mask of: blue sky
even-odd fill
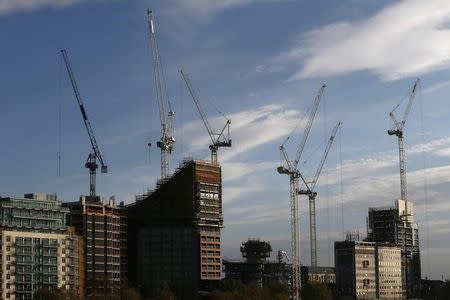
[[[61,67],[60,48],[67,48],[77,81],[101,149],[110,168],[110,174],[98,176],[98,192],[105,197],[115,195],[118,201],[131,202],[136,194],[153,187],[159,173],[159,153],[156,148],[148,150],[146,144],[159,138],[159,121],[154,93],[146,11],[150,4],[155,11],[160,50],[166,74],[169,93],[177,113],[175,132],[177,143],[171,166],[172,172],[184,157],[209,158],[208,137],[176,70],[182,67],[187,72],[213,125],[219,127],[223,122],[218,110],[231,118],[233,148],[219,150],[219,159],[223,166],[224,194],[224,255],[229,258],[239,258],[239,244],[251,236],[271,240],[274,250],[290,248],[288,177],[277,175],[276,166],[280,163],[278,145],[299,124],[288,145],[289,152],[293,154],[300,139],[303,117],[321,83],[326,82],[327,87],[302,160],[302,169],[308,178],[313,174],[331,129],[339,119],[344,122],[318,184],[317,208],[319,265],[333,264],[332,241],[342,239],[343,230],[358,229],[364,233],[367,207],[392,205],[400,195],[396,140],[385,133],[390,125],[388,114],[397,103],[406,102],[415,78],[421,77],[421,86],[406,125],[408,189],[420,228],[423,274],[433,278],[450,277],[450,265],[446,263],[449,246],[450,139],[448,118],[450,111],[446,97],[450,90],[450,4],[443,0],[375,1],[225,0],[124,1],[120,0],[0,0],[0,90],[1,104],[0,134],[2,143],[0,195],[21,195],[27,192],[56,192],[63,201],[71,201],[88,192],[88,173],[84,166],[90,147],[66,74]],[[309,263],[307,201],[301,198],[301,262]],[[62,154],[60,177],[58,173],[58,152]],[[343,160],[341,180],[340,154]]]

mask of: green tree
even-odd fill
[[[331,300],[332,298],[332,293],[331,291],[325,284],[321,283],[309,283],[305,285],[304,285],[301,291],[302,299],[303,300]]]

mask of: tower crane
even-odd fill
[[[157,147],[161,149],[161,179],[165,179],[169,177],[169,157],[173,150],[175,139],[173,136],[173,124],[175,116],[175,113],[172,108],[170,100],[168,98],[161,62],[155,30],[154,16],[152,10],[148,9],[147,11],[151,44],[155,86],[157,102],[159,110],[160,123],[161,127],[161,136],[159,141],[157,141]],[[166,116],[166,101],[169,107],[169,110]]]
[[[298,192],[299,195],[307,195],[309,199],[309,210],[310,232],[310,240],[311,262],[311,266],[316,268],[317,264],[317,258],[316,235],[316,224],[315,203],[315,199],[317,195],[315,188],[325,162],[334,140],[336,134],[338,129],[342,123],[338,122],[332,131],[331,135],[326,146],[325,150],[315,174],[313,178],[306,187],[306,189],[300,189]]]
[[[301,142],[297,150],[296,155],[292,162],[289,158],[287,152],[284,146],[287,141],[290,137],[286,138],[286,139],[279,148],[283,159],[282,165],[277,168],[278,173],[288,175],[290,179],[290,198],[291,220],[291,250],[292,272],[292,279],[291,292],[293,300],[298,300],[300,295],[299,295],[301,284],[300,279],[299,242],[298,203],[299,177],[300,178],[307,187],[309,183],[307,183],[298,169],[298,164],[304,149],[315,116],[326,85],[322,84],[315,98],[311,107],[306,125]]]
[[[397,136],[398,140],[399,154],[400,178],[401,199],[405,201],[405,214],[408,214],[408,204],[406,174],[406,159],[404,145],[404,128],[406,120],[410,112],[413,102],[415,98],[417,89],[421,79],[417,79],[414,84],[405,110],[401,121],[397,121],[394,113],[400,105],[399,103],[389,114],[394,124],[393,128],[387,131],[388,135],[393,135]]]
[[[71,83],[73,90],[81,112],[83,120],[85,126],[91,143],[92,149],[84,166],[89,169],[90,175],[90,197],[95,199],[96,193],[96,169],[98,168],[97,159],[100,163],[101,167],[101,173],[107,173],[108,169],[106,164],[102,156],[99,148],[92,128],[85,109],[82,100],[72,69],[70,63],[66,50],[62,48],[61,52]]]
[[[198,111],[206,129],[211,140],[211,144],[209,148],[211,152],[211,161],[213,164],[217,164],[217,152],[220,147],[232,147],[232,142],[230,138],[230,128],[231,120],[228,119],[220,132],[214,132],[211,128],[206,116],[203,111],[201,107],[196,94],[189,79],[183,70],[180,70],[181,77],[182,77]],[[227,130],[227,135],[224,134]]]

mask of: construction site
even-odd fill
[[[226,203],[236,202],[231,188],[227,191],[226,182],[240,181],[249,185],[248,190],[233,190],[243,201],[253,191],[269,193],[273,186],[251,186],[252,173],[229,158],[245,152],[232,136],[248,124],[241,122],[234,131],[232,120],[219,110],[217,116],[207,112],[187,72],[181,67],[178,74],[184,93],[196,115],[196,120],[180,126],[196,129],[197,139],[203,143],[197,153],[209,153],[195,158],[175,156],[175,150],[180,140],[187,138],[177,130],[175,106],[171,100],[159,46],[159,28],[153,11],[148,9],[145,29],[150,47],[148,58],[151,62],[154,94],[151,104],[158,116],[157,140],[141,140],[150,154],[156,151],[158,175],[153,187],[150,174],[135,179],[145,181],[144,192],[127,191],[136,195],[134,199],[103,198],[97,186],[97,175],[111,172],[106,161],[100,148],[88,112],[66,49],[60,50],[61,60],[82,119],[81,127],[87,132],[89,152],[83,166],[89,171],[83,177],[87,191],[76,201],[59,201],[56,195],[27,194],[23,197],[0,197],[0,291],[3,299],[39,299],[38,294],[55,290],[73,291],[79,299],[163,299],[163,294],[170,299],[190,300],[205,299],[242,299],[238,298],[221,298],[216,295],[237,295],[253,284],[272,299],[270,288],[277,287],[281,296],[276,299],[303,300],[313,299],[306,291],[317,289],[326,293],[328,299],[428,299],[423,297],[422,266],[418,222],[408,192],[406,155],[406,125],[420,86],[420,79],[415,80],[406,99],[397,104],[387,115],[393,126],[381,134],[396,138],[395,159],[399,167],[399,194],[384,196],[392,200],[393,206],[378,206],[371,203],[363,204],[367,211],[366,236],[349,232],[346,237],[329,235],[341,230],[329,226],[331,216],[317,213],[329,209],[328,190],[320,189],[321,179],[329,176],[327,162],[334,151],[340,155],[336,168],[330,171],[341,190],[337,197],[343,202],[331,213],[340,217],[344,228],[343,166],[341,136],[345,121],[330,113],[333,119],[330,129],[325,116],[318,117],[325,93],[329,88],[322,81],[314,95],[295,116],[292,128],[283,129],[283,138],[278,148],[272,150],[280,154],[280,164],[270,166],[271,176],[287,178],[273,202],[289,209],[280,212],[283,232],[271,232],[275,242],[286,242],[286,249],[274,248],[272,241],[258,233],[246,240],[226,239],[223,229],[237,225],[251,229],[252,209],[236,206],[235,211],[243,210],[238,220],[228,225]],[[226,246],[240,252],[241,258],[230,258],[225,255],[225,241],[234,244]],[[323,140],[317,132],[318,122],[324,127],[325,140],[315,149],[312,141]],[[261,231],[272,223],[269,217],[267,223],[261,222]],[[318,225],[328,222],[328,232]],[[325,264],[326,258],[320,253],[327,253],[331,259]],[[59,151],[59,169],[63,157]],[[323,242],[328,233],[328,247]],[[230,166],[231,173],[223,172]],[[300,253],[306,247],[308,254]]]

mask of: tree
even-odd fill
[[[77,300],[79,299],[79,295],[73,291],[62,288],[53,289],[47,288],[42,288],[37,291],[36,291],[34,295],[34,299],[41,300]]]
[[[270,295],[268,289],[262,287],[256,282],[250,282],[248,285],[247,283],[244,294],[244,299],[253,300],[270,300]]]
[[[325,284],[321,283],[309,283],[305,285],[304,285],[301,291],[302,299],[305,300],[330,300],[332,299],[332,295],[331,291]]]
[[[277,280],[270,280],[266,285],[267,289],[268,289],[270,294],[270,298],[274,300],[288,300],[290,295],[289,291],[289,287],[288,285]]]

